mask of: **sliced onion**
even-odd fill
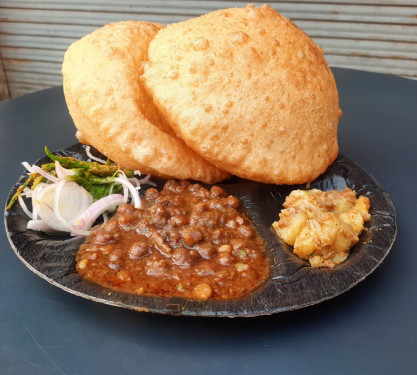
[[[134,186],[135,186],[136,189],[140,189],[140,184],[138,179],[134,177],[132,178],[128,178],[128,181]]]
[[[126,184],[122,184],[124,200],[123,203],[127,203],[129,198],[129,190]],[[114,173],[120,178],[125,179],[123,180],[130,181],[122,170],[118,170]],[[115,181],[116,183],[116,180]],[[119,183],[120,185],[120,182]]]
[[[123,203],[127,203],[128,202],[129,194],[129,189],[126,187],[128,186],[122,185],[123,190],[123,194],[124,198]]]
[[[34,171],[40,175],[41,175],[51,181],[56,183],[59,182],[59,179],[52,175],[42,170],[43,169],[35,165],[32,166],[32,167]]]
[[[101,164],[105,164],[108,162],[104,160],[93,156],[90,151],[90,146],[86,145],[84,147],[86,151],[86,155],[91,159],[98,162],[103,163]]]
[[[126,175],[123,170],[119,169],[115,172],[115,176],[116,175],[123,178],[128,179]]]
[[[18,196],[18,200],[21,207],[27,216],[31,218],[32,220],[33,216],[32,212],[28,209],[23,199],[19,194]]]
[[[55,161],[55,169],[57,176],[59,180],[63,180],[67,178],[66,177],[75,175],[75,173],[74,171],[70,169],[66,169],[62,167],[60,163],[57,161]]]
[[[48,185],[39,192],[34,200],[38,215],[47,225],[59,231],[70,231],[73,223],[78,216],[92,204],[93,198],[85,189],[74,182],[61,181],[60,183]],[[55,205],[57,209],[55,213]]]
[[[144,184],[150,185],[156,187],[157,186],[155,182],[151,180],[149,180],[145,183]]]
[[[68,182],[64,180],[59,182],[56,188],[54,200],[54,209],[55,215],[61,224],[71,231],[73,223],[80,213],[84,211],[88,207],[92,204],[93,200],[92,196],[88,193],[85,189],[73,182]],[[70,196],[65,199],[65,195],[61,200],[61,195],[65,186],[67,186],[71,184],[70,189],[77,189],[78,193],[79,193],[77,198],[74,193],[72,197]],[[68,204],[69,203],[65,200],[69,198],[76,201],[71,205],[72,209],[71,213],[69,216]],[[72,207],[75,207],[75,202],[79,203],[76,212]],[[67,208],[66,212],[62,211],[62,215],[61,212],[62,205],[64,205],[64,209]],[[62,216],[65,214],[66,217]]]
[[[105,213],[104,211],[102,215],[103,217],[103,223],[102,225],[106,224],[109,220],[109,217],[106,210]]]
[[[142,203],[139,194],[134,186],[129,182],[127,178],[117,177],[114,180],[119,183],[127,187],[128,188],[134,204],[135,209],[136,208],[140,208],[142,207]]]
[[[29,220],[27,224],[27,229],[36,230],[34,231],[52,232],[56,232],[56,230],[48,225],[42,220]]]
[[[149,174],[147,175],[143,178],[139,180],[139,183],[142,184],[146,184],[149,180],[151,177],[151,175]]]
[[[49,185],[45,183],[39,183],[32,192],[32,210],[33,218],[31,219],[35,220],[38,219],[38,215],[36,201],[37,193],[38,195],[40,191],[47,186]]]
[[[36,173],[33,169],[31,165],[27,162],[26,161],[21,163],[30,173]]]
[[[21,194],[21,196],[28,197],[26,198],[31,198],[33,194],[33,190],[27,187],[26,187]]]
[[[107,211],[111,211],[115,209],[119,205],[123,203],[124,199],[123,195],[119,194],[113,194],[100,199],[95,202],[90,206],[78,217],[76,219],[73,224],[72,231],[75,233],[85,234],[83,232],[88,231],[99,216],[103,214]]]
[[[32,173],[36,173],[54,182],[59,182],[59,180],[55,177],[42,170],[43,169],[35,165],[33,165],[31,166],[30,164],[26,162],[22,162],[21,164],[30,172]]]

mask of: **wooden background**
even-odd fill
[[[156,0],[152,1],[130,0],[115,1],[105,0],[51,0],[33,1],[15,0],[11,1],[0,0],[0,99],[18,96],[53,86],[62,84],[60,69],[65,50],[74,41],[106,23],[123,20],[144,20],[166,24],[192,18],[216,9],[238,6],[245,6],[247,2],[231,1]],[[343,67],[396,75],[417,79],[417,0],[367,0],[363,1],[345,0],[330,1],[294,0],[292,1],[272,1],[268,3],[303,29],[319,44],[325,49],[328,62],[332,67]]]

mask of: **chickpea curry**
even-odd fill
[[[220,187],[212,186],[209,190],[199,184],[193,184],[187,181],[168,180],[160,192],[152,188],[146,191],[141,209],[135,209],[132,205],[122,204],[111,219],[87,238],[77,254],[77,271],[85,278],[106,287],[130,293],[169,297],[174,296],[202,299],[230,299],[237,298],[257,288],[267,277],[269,270],[269,263],[263,242],[240,207],[239,199],[229,195]]]

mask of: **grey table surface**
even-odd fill
[[[177,317],[135,312],[101,304],[77,297],[50,285],[27,269],[14,254],[2,228],[0,234],[0,374],[280,374],[417,374],[417,271],[417,81],[344,69],[334,69],[344,113],[339,126],[340,150],[375,177],[390,194],[397,211],[398,236],[390,253],[382,265],[366,279],[348,292],[331,300],[304,309],[263,317],[234,319]],[[66,107],[61,86],[0,103],[0,200],[4,203],[10,189],[24,170],[19,163],[25,160],[32,162],[43,156],[43,145],[55,150],[75,143],[75,129]]]

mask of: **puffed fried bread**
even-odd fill
[[[194,151],[218,167],[241,177],[266,183],[295,184],[312,181],[326,170],[338,155],[337,126],[341,112],[339,108],[338,93],[333,75],[323,56],[323,50],[318,46],[298,27],[267,5],[256,7],[250,5],[245,8],[236,8],[217,11],[160,29],[149,45],[148,56],[141,79],[165,120],[186,143]]]
[[[142,64],[147,58],[147,51],[149,43],[163,26],[147,22],[126,21],[106,25],[72,44],[66,52],[62,68],[64,93],[68,108],[78,130],[79,137],[125,168],[138,169],[142,172],[166,178],[194,179],[209,183],[217,182],[229,176],[229,174],[217,168],[186,146],[184,142],[177,137],[153,104],[151,99],[143,88],[138,78]]]

